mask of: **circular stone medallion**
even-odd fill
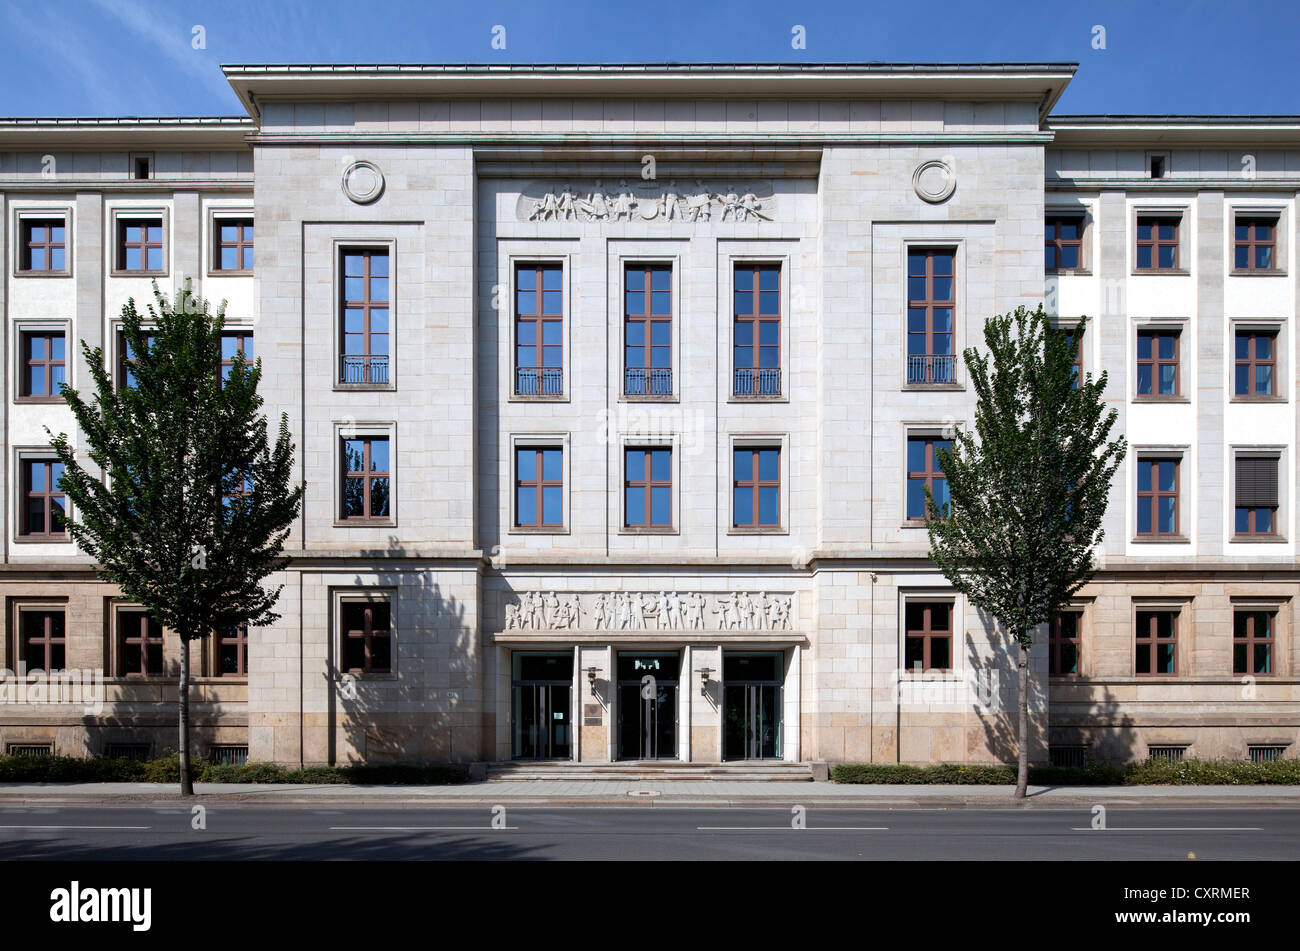
[[[953,194],[956,184],[955,174],[948,164],[940,160],[930,160],[919,165],[914,173],[912,182],[914,190],[921,199],[930,203],[939,203],[945,201]]]
[[[356,161],[349,165],[343,172],[341,185],[344,192],[351,201],[360,204],[367,204],[376,200],[384,189],[384,178],[378,167],[369,161]]]

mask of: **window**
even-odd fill
[[[515,275],[516,395],[534,395],[558,396],[563,394],[563,315],[562,266],[557,263],[530,263],[517,265]]]
[[[62,332],[48,331],[21,332],[21,364],[20,396],[28,398],[52,398],[60,396],[60,387],[66,380],[65,336]]]
[[[388,600],[348,601],[343,602],[341,606],[342,629],[341,666],[344,671],[355,673],[391,673],[391,606]]]
[[[905,608],[905,667],[912,671],[919,665],[922,670],[949,670],[952,666],[952,603],[944,601],[929,602],[908,602]]]
[[[148,743],[106,743],[104,747],[104,756],[108,758],[142,761],[149,759],[151,748]]]
[[[252,496],[254,489],[253,479],[250,474],[236,470],[228,470],[223,484],[222,503],[226,517],[230,518],[230,510],[237,505],[242,504],[240,500],[247,499]]]
[[[1179,520],[1179,476],[1180,460],[1173,458],[1139,458],[1138,463],[1137,517],[1137,531],[1140,536],[1178,535],[1180,529]]]
[[[161,676],[163,672],[163,635],[161,626],[144,611],[137,609],[123,609],[118,612],[117,617],[119,655],[119,674],[125,677],[140,677]]]
[[[36,538],[65,537],[66,501],[64,492],[57,485],[64,472],[64,465],[56,460],[44,459],[22,459],[20,463],[22,479],[23,506],[20,535]]]
[[[1277,269],[1277,229],[1278,219],[1274,217],[1236,217],[1234,223],[1234,269],[1240,271],[1273,271]]]
[[[737,264],[734,269],[733,306],[733,396],[781,396],[781,295],[782,289],[781,266],[777,264]]]
[[[252,218],[218,218],[215,224],[216,232],[214,246],[214,270],[226,272],[249,273],[254,269],[254,224]]]
[[[1167,154],[1149,155],[1149,161],[1150,177],[1154,179],[1164,178],[1167,165],[1168,158]]]
[[[152,156],[145,154],[133,154],[131,157],[131,165],[133,177],[138,180],[146,180],[151,178],[153,169]]]
[[[216,676],[246,676],[248,672],[247,660],[248,634],[247,624],[241,624],[219,633],[216,639]]]
[[[925,490],[928,486],[940,510],[946,509],[950,501],[945,478],[936,455],[937,450],[951,450],[952,440],[927,436],[908,437],[907,446],[906,512],[906,518],[911,521],[923,521],[927,516]]]
[[[1234,611],[1233,648],[1233,674],[1271,674],[1275,671],[1272,664],[1273,654],[1273,629],[1275,613],[1269,610],[1238,610]]]
[[[733,528],[775,528],[781,526],[780,497],[780,447],[738,447],[733,450]]]
[[[955,355],[954,346],[955,283],[954,276],[955,252],[951,249],[913,249],[908,252],[907,289],[907,383],[912,384],[950,384],[954,382]]]
[[[208,753],[209,763],[223,765],[246,765],[248,757],[248,746],[232,744],[215,744],[209,747]]]
[[[1234,393],[1238,396],[1275,396],[1276,362],[1276,343],[1277,335],[1275,331],[1238,331],[1235,335],[1235,378]]]
[[[1250,761],[1258,763],[1265,762],[1273,762],[1283,760],[1286,746],[1248,746],[1248,753]]]
[[[1078,676],[1081,672],[1080,667],[1081,651],[1080,624],[1082,616],[1080,611],[1063,611],[1052,618],[1049,634],[1049,653],[1050,657],[1049,672],[1051,676]]]
[[[516,477],[515,526],[528,528],[563,528],[563,449],[557,446],[530,446],[516,448]]]
[[[1275,535],[1277,528],[1278,490],[1278,457],[1238,457],[1236,461],[1235,516],[1235,532],[1239,535]]]
[[[1178,216],[1138,216],[1137,221],[1137,270],[1166,271],[1180,268],[1179,235],[1181,220]]]
[[[1082,268],[1082,250],[1083,216],[1075,214],[1070,215],[1049,215],[1045,222],[1045,270],[1070,270]]]
[[[1155,761],[1178,762],[1182,762],[1186,751],[1187,747],[1183,746],[1148,746],[1149,760]]]
[[[10,756],[41,757],[40,756],[53,756],[53,743],[35,743],[13,744],[6,744],[6,753]]]
[[[118,378],[124,386],[129,387],[135,386],[137,381],[134,369],[137,355],[127,340],[124,331],[118,330],[118,352],[119,356],[118,373]],[[146,349],[152,346],[155,335],[151,332],[144,332],[143,339]]]
[[[672,524],[672,448],[638,447],[625,449],[625,483],[624,494],[625,528],[670,528]]]
[[[117,270],[121,272],[147,274],[163,272],[163,221],[159,217],[141,218],[118,217],[117,222]]]
[[[624,342],[625,359],[624,394],[630,396],[669,396],[673,393],[672,370],[672,271],[669,265],[628,264],[625,269]]]
[[[1049,765],[1056,767],[1071,767],[1082,768],[1086,765],[1087,759],[1088,747],[1079,745],[1049,745]]]
[[[388,437],[366,437],[342,439],[343,461],[342,507],[341,516],[342,520],[384,520],[390,518],[390,458]]]
[[[221,335],[221,359],[219,367],[220,378],[224,381],[228,378],[237,353],[242,353],[245,362],[250,362],[254,360],[253,337],[252,331],[240,330],[239,331],[225,332]]]
[[[67,272],[66,218],[27,218],[23,217],[19,224],[19,272]]]
[[[1180,392],[1180,332],[1176,330],[1144,330],[1137,333],[1137,394],[1148,396],[1178,396]]]
[[[1176,655],[1175,651],[1178,611],[1163,610],[1159,611],[1138,611],[1136,617],[1136,647],[1135,670],[1138,675],[1172,675],[1176,673]]]
[[[390,261],[388,249],[344,249],[341,253],[343,261],[342,299],[343,327],[340,374],[339,381],[344,384],[387,384],[389,380]]]
[[[1072,388],[1077,389],[1083,377],[1083,354],[1084,350],[1083,335],[1081,332],[1072,365],[1073,384]],[[1074,345],[1075,331],[1073,327],[1069,328],[1062,327],[1053,329],[1055,333],[1060,334],[1067,346]]]
[[[40,670],[48,673],[65,668],[65,657],[66,639],[64,610],[58,609],[20,607],[18,614],[21,655],[28,671]]]

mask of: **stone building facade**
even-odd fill
[[[220,759],[285,762],[572,760],[990,762],[1014,757],[1015,674],[1004,639],[933,570],[915,503],[922,482],[936,483],[933,449],[973,415],[974,397],[959,353],[979,343],[986,316],[1041,304],[1069,328],[1086,315],[1080,372],[1103,371],[1132,450],[1115,481],[1098,577],[1033,649],[1034,760],[1292,756],[1300,723],[1300,652],[1290,637],[1298,580],[1295,552],[1295,198],[1300,185],[1300,119],[1052,117],[1074,68],[1067,64],[965,66],[227,67],[247,117],[161,120],[6,120],[0,125],[4,346],[3,668],[74,671],[41,692],[11,676],[0,693],[0,739],[8,750],[83,755],[158,753],[174,745],[176,643],[103,583],[58,529],[46,433],[73,427],[51,384],[89,385],[78,341],[104,347],[118,375],[129,373],[117,334],[122,304],[185,281],[227,309],[231,345],[262,359],[267,411],[288,414],[307,493],[274,626],[215,634],[202,652],[191,708],[200,751]]]

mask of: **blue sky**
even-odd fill
[[[1286,0],[1152,0],[1094,3],[872,0],[711,2],[707,0],[483,0],[449,3],[433,0],[230,0],[190,3],[149,0],[59,0],[37,4],[0,0],[5,28],[0,35],[0,74],[5,92],[0,116],[239,114],[243,112],[218,69],[221,63],[312,62],[471,62],[1034,61],[1079,62],[1080,69],[1056,112],[1300,114],[1294,79],[1300,5]],[[792,27],[806,28],[807,49],[791,48]],[[506,49],[492,49],[492,29],[504,25]],[[1095,27],[1104,27],[1105,49],[1094,49]],[[202,27],[206,48],[194,49],[195,26]]]

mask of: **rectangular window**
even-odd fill
[[[247,660],[248,634],[247,624],[241,624],[219,633],[216,639],[216,676],[246,676],[248,672]]]
[[[1286,746],[1249,746],[1248,751],[1250,761],[1258,763],[1265,762],[1274,762],[1282,760],[1284,757]]]
[[[781,392],[781,301],[782,285],[781,264],[738,264],[734,266],[733,317],[733,396],[779,396]]]
[[[340,384],[387,384],[389,380],[390,336],[390,263],[388,249],[354,249],[342,249],[343,277],[341,288],[342,327]]]
[[[1080,627],[1082,615],[1080,611],[1063,611],[1052,618],[1049,639],[1049,651],[1050,659],[1049,672],[1051,676],[1077,676],[1081,673],[1080,669],[1081,651]]]
[[[1136,391],[1138,395],[1159,396],[1180,396],[1180,332],[1176,330],[1144,330],[1137,333],[1137,382]]]
[[[1058,270],[1074,270],[1082,267],[1082,249],[1083,219],[1081,215],[1048,215],[1045,222],[1045,269],[1049,271]]]
[[[1236,462],[1235,532],[1239,535],[1274,535],[1277,529],[1278,489],[1278,457],[1237,457]]]
[[[665,447],[638,447],[625,449],[625,483],[624,494],[625,528],[668,528],[672,526],[672,449]]]
[[[1179,478],[1180,460],[1173,458],[1139,458],[1138,463],[1137,516],[1137,531],[1140,536],[1178,535],[1180,531],[1179,504]]]
[[[63,463],[50,459],[21,459],[23,506],[20,535],[36,538],[65,538],[66,501],[64,492],[57,485],[64,472]]]
[[[557,446],[530,446],[516,448],[515,524],[518,528],[563,528],[563,449]]]
[[[1178,617],[1178,611],[1138,611],[1136,617],[1136,645],[1135,670],[1137,675],[1172,675],[1176,673],[1176,637]]]
[[[118,378],[124,386],[131,387],[136,385],[135,366],[137,355],[127,340],[124,331],[118,330]],[[143,334],[143,340],[146,348],[152,347],[155,334],[149,332]]]
[[[630,396],[670,396],[673,392],[672,369],[672,270],[670,265],[628,264],[625,269],[624,312],[624,349],[625,353],[624,394]]]
[[[1274,217],[1239,217],[1234,220],[1234,269],[1240,271],[1273,271],[1277,269],[1277,253],[1276,243],[1278,219]]]
[[[733,450],[733,528],[775,528],[781,526],[780,497],[780,485],[781,451],[779,447],[741,447]]]
[[[219,369],[220,377],[223,382],[228,378],[237,353],[242,353],[245,362],[251,363],[254,359],[253,331],[240,330],[236,331],[224,332],[221,336],[221,358]]]
[[[20,243],[19,268],[20,272],[63,272],[67,270],[66,219],[61,217],[49,219],[21,218],[19,226],[19,239]]]
[[[953,606],[951,602],[937,601],[933,602],[907,602],[905,609],[905,667],[912,671],[919,666],[921,670],[950,670],[952,666],[952,624]]]
[[[20,396],[29,398],[59,397],[61,385],[66,382],[65,336],[62,332],[46,331],[34,331],[21,333],[21,369]]]
[[[254,224],[252,218],[220,218],[215,221],[214,262],[214,270],[226,272],[252,273],[254,265]]]
[[[119,654],[119,675],[126,677],[145,677],[160,676],[164,673],[163,658],[163,634],[161,626],[145,611],[137,609],[123,609],[117,613],[117,630]]]
[[[117,222],[117,270],[122,272],[146,274],[163,272],[163,221],[160,217],[137,218],[118,217]]]
[[[1236,610],[1234,614],[1233,653],[1233,674],[1273,674],[1273,632],[1275,612],[1268,610]]]
[[[907,446],[906,512],[907,520],[922,521],[927,517],[925,489],[929,488],[938,506],[945,510],[950,501],[946,481],[936,455],[936,450],[951,450],[952,440],[926,436],[908,437]]]
[[[1179,235],[1181,218],[1177,216],[1144,216],[1137,217],[1137,265],[1137,269],[1153,271],[1178,269],[1180,265]]]
[[[47,673],[65,668],[66,647],[65,614],[62,609],[19,607],[19,634],[21,655],[28,671],[41,670]]]
[[[1275,331],[1238,331],[1235,335],[1235,376],[1234,393],[1238,396],[1275,396],[1276,362],[1276,341],[1277,335]]]
[[[391,603],[386,600],[349,601],[341,603],[341,668],[345,671],[355,673],[391,673]]]
[[[1049,745],[1049,765],[1056,767],[1068,767],[1083,768],[1087,762],[1088,747],[1075,745]]]
[[[1187,747],[1183,746],[1149,746],[1148,750],[1149,754],[1149,760],[1155,761],[1182,762],[1186,751]]]
[[[908,254],[907,289],[907,383],[912,384],[950,384],[954,382],[955,251],[951,249],[911,249]]]
[[[535,395],[558,396],[563,394],[563,267],[557,263],[517,264],[515,273],[516,395]]]
[[[368,436],[342,439],[342,481],[341,520],[385,520],[391,518],[390,503],[390,465],[389,438]]]

